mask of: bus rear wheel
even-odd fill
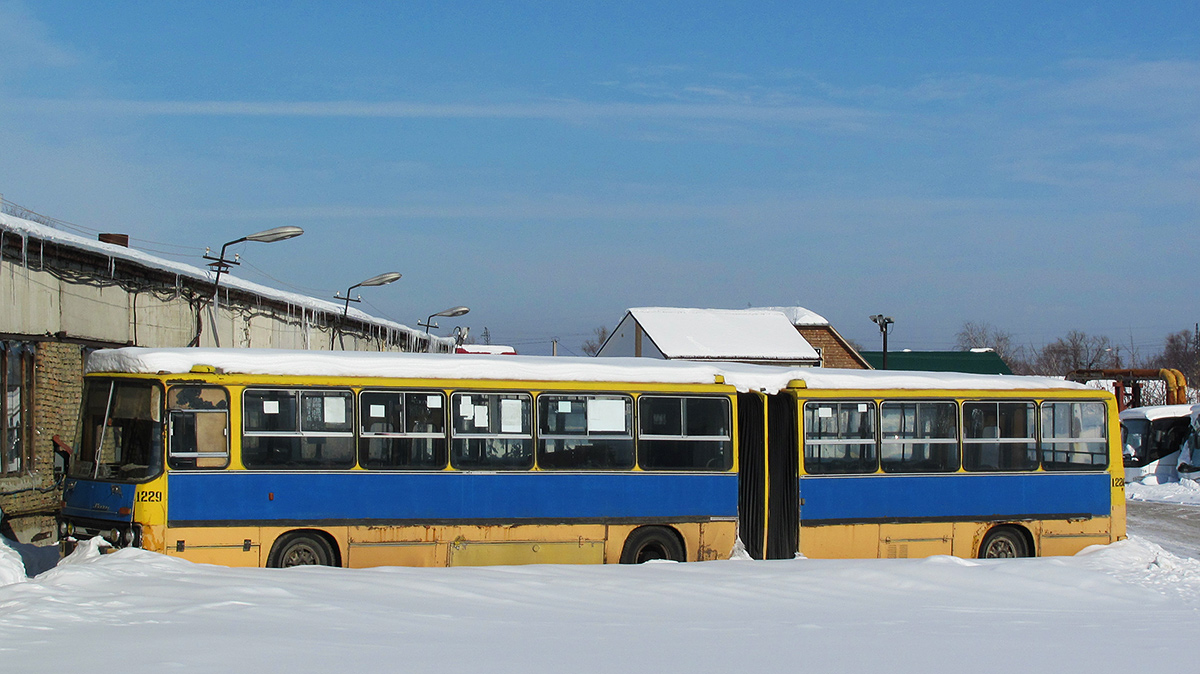
[[[676,535],[669,529],[662,527],[643,527],[632,532],[626,540],[619,563],[626,564],[638,564],[654,560],[668,560],[680,562],[686,561],[683,547]]]
[[[280,538],[274,545],[268,559],[268,567],[275,568],[284,568],[309,565],[334,566],[334,551],[328,541],[318,534],[308,533],[293,533]]]
[[[979,551],[979,558],[988,559],[1029,557],[1029,551],[1027,541],[1020,531],[1013,527],[997,527],[989,532],[985,537]]]

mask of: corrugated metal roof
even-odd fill
[[[1012,375],[1012,371],[999,355],[993,351],[980,352],[962,351],[888,351],[888,370],[895,370],[941,372],[958,372],[980,374],[999,374]],[[883,351],[860,351],[861,355],[876,369],[883,369]]]

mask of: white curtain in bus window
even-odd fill
[[[924,401],[900,402],[884,401],[881,406],[881,434],[880,463],[883,470],[890,473],[951,472],[958,470],[958,424],[957,405],[952,401]]]
[[[637,445],[637,460],[640,467],[647,470],[692,470],[725,471],[732,469],[731,415],[729,398],[720,397],[692,397],[644,395],[638,398],[639,435]]]
[[[847,474],[876,472],[879,466],[877,454],[875,431],[876,406],[873,401],[822,401],[805,403],[804,420],[805,441],[804,448],[804,462],[806,474]]]
[[[1035,414],[1035,404],[1031,401],[967,401],[962,404],[963,430],[963,470],[975,472],[1014,471],[1033,471],[1038,467]]]
[[[389,391],[365,391],[360,394],[359,407],[361,411],[359,461],[362,466],[375,469],[439,469],[445,467],[447,459],[443,397],[441,393]]]
[[[577,395],[543,394],[538,397],[539,436],[538,441],[538,466],[547,469],[581,469],[592,470],[631,469],[634,464],[634,449],[632,429],[632,397],[625,395],[581,394]]]
[[[456,412],[451,432],[451,466],[462,469],[505,470],[523,470],[533,467],[532,410],[532,396],[525,393],[454,393],[451,406]]]
[[[1043,402],[1041,406],[1042,466],[1045,470],[1102,470],[1107,468],[1108,462],[1105,403],[1100,402]]]

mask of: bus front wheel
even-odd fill
[[[985,537],[979,551],[979,558],[989,559],[1000,558],[1016,558],[1029,556],[1028,544],[1021,532],[1013,527],[997,527],[989,532]]]
[[[293,533],[280,538],[275,544],[268,558],[268,567],[277,568],[284,568],[308,565],[333,566],[335,557],[332,547],[322,536],[311,533]]]
[[[626,564],[638,564],[653,560],[668,560],[680,562],[686,561],[683,546],[673,531],[663,527],[643,527],[632,532],[626,540],[619,563]]]

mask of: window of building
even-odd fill
[[[538,397],[539,436],[538,441],[538,466],[549,469],[628,469],[634,466],[633,415],[632,396],[622,395],[585,394],[575,395],[543,394]]]
[[[968,471],[978,472],[999,471],[1024,471],[1035,470],[1038,466],[1036,435],[1035,406],[1034,402],[1011,402],[969,401],[962,404],[964,433],[963,446],[963,468]]]
[[[639,435],[637,445],[637,457],[640,467],[647,470],[699,470],[722,471],[731,470],[733,463],[730,402],[728,398],[643,395],[638,400]]]
[[[168,390],[168,430],[169,442],[168,463],[172,469],[209,469],[225,468],[229,462],[229,402],[228,393],[223,387],[200,385],[177,385]]]
[[[532,468],[534,458],[531,422],[532,414],[532,397],[525,393],[456,393],[452,395],[451,412],[453,418],[451,452],[451,463],[455,468],[493,470],[524,470]]]
[[[948,401],[932,402],[896,402],[886,401],[881,404],[881,432],[880,463],[884,472],[952,472],[958,470],[958,412],[956,403]]]
[[[4,420],[0,433],[0,476],[15,476],[27,473],[32,469],[32,419],[34,344],[15,341],[0,342],[0,385],[6,393],[0,403],[0,415]]]
[[[360,422],[359,461],[363,467],[379,469],[440,469],[447,465],[447,452],[445,395],[440,392],[418,391],[363,391],[359,397]]]
[[[805,432],[804,457],[805,471],[810,474],[835,474],[872,473],[878,469],[878,463],[875,424],[876,404],[872,401],[815,401],[805,403],[804,418]]]
[[[353,393],[348,390],[313,390],[247,389],[243,396],[242,461],[246,468],[261,469],[320,469],[353,467],[355,460],[353,422]]]
[[[1103,402],[1043,402],[1041,406],[1042,467],[1047,470],[1104,470],[1108,464],[1106,420],[1106,408]]]

